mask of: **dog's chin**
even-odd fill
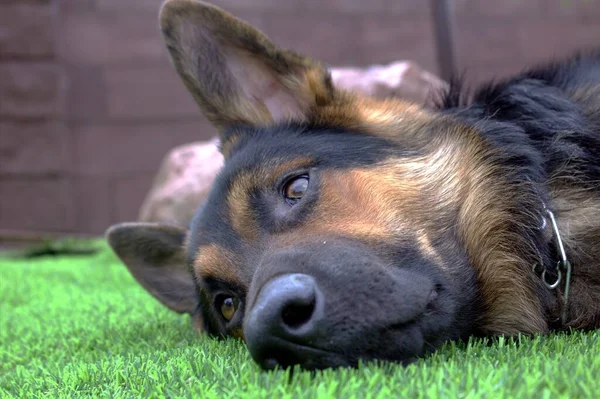
[[[316,350],[310,348],[306,348],[307,351],[313,352],[313,356],[308,360],[301,363],[281,361],[268,364],[261,364],[261,367],[266,370],[271,370],[277,368],[284,368],[282,369],[292,368],[296,366],[301,370],[308,371],[315,371],[329,369],[352,368],[356,368],[358,365],[358,359],[353,359],[338,353],[328,351]]]
[[[286,369],[297,367],[301,370],[306,371],[315,371],[331,369],[334,370],[348,368],[354,369],[358,368],[363,364],[392,364],[402,366],[406,366],[419,360],[425,353],[421,354],[397,358],[390,354],[367,354],[357,355],[343,354],[329,351],[315,350],[311,348],[306,348],[307,351],[313,352],[313,356],[307,361],[302,363],[271,360],[272,361],[263,362],[259,365],[265,370]],[[318,355],[314,355],[315,351]]]
[[[353,358],[345,357],[341,355],[331,353],[321,359],[315,359],[304,365],[299,366],[301,370],[312,371],[346,369],[359,369],[362,365],[375,364],[380,365],[385,364],[389,364],[401,366],[406,366],[417,361],[420,357],[411,357],[400,360],[395,360],[383,359],[376,357],[368,356]]]
[[[427,343],[421,330],[415,322],[408,326],[397,326],[392,324],[386,327],[381,327],[376,330],[365,331],[370,337],[371,345],[367,346],[355,345],[360,338],[349,340],[347,346],[342,346],[333,350],[319,348],[288,342],[281,342],[280,350],[274,351],[271,356],[267,356],[261,360],[257,360],[264,370],[285,369],[297,367],[301,370],[310,371],[345,368],[356,368],[365,363],[388,364],[394,364],[402,366],[406,366],[416,361],[436,349],[432,344]],[[294,347],[294,351],[289,351],[290,346]],[[373,344],[380,339],[381,344]],[[443,342],[443,338],[438,341]]]

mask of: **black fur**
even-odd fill
[[[535,219],[530,216],[544,214],[542,203],[552,208],[552,199],[548,191],[549,181],[563,179],[569,182],[573,190],[600,191],[600,113],[588,111],[596,104],[575,101],[573,95],[578,90],[600,86],[600,50],[586,53],[580,53],[564,61],[550,63],[527,70],[516,76],[503,81],[484,84],[472,94],[466,89],[462,79],[454,79],[438,105],[438,110],[447,115],[451,115],[476,129],[496,148],[501,149],[500,157],[496,162],[502,166],[504,176],[510,176],[516,187],[530,191],[530,195],[524,197],[523,209],[515,209],[514,219],[524,221],[516,226],[521,236],[525,237],[538,248],[539,256],[549,275],[555,276],[554,265],[559,256],[554,242],[547,243],[540,230],[523,226],[536,226]],[[548,309],[552,309],[552,295],[540,286],[540,293]],[[531,206],[531,199],[539,198],[537,208]],[[549,316],[552,322],[557,322],[556,317]]]
[[[453,114],[471,124],[493,121],[506,124],[495,128],[482,130],[497,147],[505,148],[512,158],[508,164],[520,167],[527,163],[535,181],[552,176],[566,166],[564,162],[571,161],[568,171],[576,171],[582,184],[600,181],[600,115],[586,115],[586,108],[590,105],[574,102],[571,96],[574,91],[581,88],[600,85],[600,50],[587,53],[580,53],[562,62],[554,62],[531,69],[504,81],[485,84],[471,95],[464,88],[460,79],[454,80],[440,102],[439,109],[444,112]],[[593,190],[600,190],[598,184],[587,187]]]

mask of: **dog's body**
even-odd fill
[[[258,31],[215,7],[192,0],[170,0],[163,7],[160,23],[177,71],[209,119],[221,130],[221,144],[226,163],[187,232],[175,227],[146,224],[121,224],[110,229],[107,239],[138,281],[171,309],[191,314],[201,328],[212,334],[244,337],[254,358],[265,368],[297,364],[310,368],[357,364],[358,359],[383,359],[407,362],[439,346],[443,341],[477,335],[545,333],[556,328],[600,328],[600,53],[593,53],[527,72],[513,79],[481,89],[465,103],[454,85],[435,111],[394,100],[378,100],[334,89],[325,68],[316,62],[277,48]],[[570,279],[560,264],[561,279],[554,289],[547,286],[558,278],[556,265],[561,259],[560,242],[573,269]],[[552,228],[549,210],[556,214],[558,230]],[[564,290],[571,284],[567,303]]]

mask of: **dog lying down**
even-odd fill
[[[594,52],[529,70],[503,82],[483,86],[468,97],[454,84],[433,110],[395,99],[380,100],[334,88],[323,64],[278,47],[256,29],[216,7],[196,0],[169,0],[161,10],[160,23],[174,66],[206,117],[218,128],[225,164],[188,229],[150,223],[121,223],[107,231],[107,241],[140,284],[172,310],[191,315],[199,329],[211,335],[242,337],[254,359],[265,369],[298,365],[306,369],[356,365],[359,359],[378,359],[407,363],[439,347],[445,341],[481,336],[545,333],[559,329],[592,329],[600,327],[600,52]]]

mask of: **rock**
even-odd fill
[[[150,191],[147,195],[140,210],[139,220],[147,222],[159,222],[170,223],[185,226],[190,221],[199,205],[207,196],[212,182],[223,162],[223,158],[218,149],[218,142],[216,138],[209,141],[196,142],[176,147],[169,152],[163,161]]]
[[[154,222],[173,223],[184,226],[188,224],[200,204],[205,200],[215,176],[222,165],[223,159],[217,148],[218,141],[216,138],[209,141],[197,142],[175,148],[169,152],[163,161],[153,186],[141,207],[139,219],[146,222]],[[350,90],[359,91],[378,98],[396,97],[426,105],[431,105],[434,98],[432,94],[443,88],[447,84],[434,75],[422,69],[411,61],[402,61],[383,66],[375,65],[364,69],[351,67],[333,68],[331,74],[335,85]]]
[[[400,61],[385,65],[374,65],[364,69],[351,67],[333,68],[331,72],[334,85],[355,91],[359,91],[377,98],[397,97],[409,101],[431,106],[435,97],[431,94],[438,92],[445,87],[446,83],[436,76],[424,70],[412,61]]]

